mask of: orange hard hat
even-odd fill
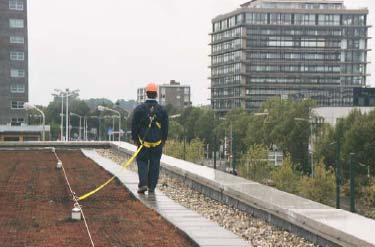
[[[157,85],[154,83],[149,83],[146,87],[146,92],[157,92]]]

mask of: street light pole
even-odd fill
[[[60,120],[61,118],[60,125],[60,140],[63,141],[64,132],[63,127],[64,129],[64,92],[62,90],[56,89],[55,88],[55,92],[58,94],[51,94],[55,97],[61,97],[61,107]]]
[[[67,88],[65,91],[59,90],[60,89],[55,89],[55,91],[59,92],[62,97],[66,97],[66,132],[65,141],[69,141],[69,97],[72,96],[77,96],[79,91],[80,90],[75,90],[71,91],[71,90]],[[63,112],[63,107],[62,110]],[[63,105],[63,102],[62,103]]]
[[[217,163],[216,156],[217,156],[216,149],[217,148],[216,145],[217,141],[216,124],[216,115],[214,111],[213,125],[214,127],[213,134],[214,132],[214,142],[213,146],[214,156],[214,168],[216,171],[217,167]]]
[[[183,159],[186,160],[186,132],[185,125],[182,125],[183,129]],[[179,118],[181,117],[181,114],[175,114],[177,115],[173,115],[168,118],[172,119]]]
[[[61,118],[60,129],[60,133],[61,137],[60,138],[62,142],[63,139],[63,126],[64,122],[63,124],[64,107],[64,97],[65,96],[61,95],[62,100],[61,107]]]
[[[351,212],[355,212],[355,179],[354,168],[353,159],[355,154],[354,153],[350,153],[349,156],[350,174],[350,210]]]
[[[78,114],[74,113],[71,112],[70,115],[73,116],[79,117],[79,140],[82,140],[82,136],[81,133],[82,135],[81,131],[82,127],[81,126],[82,122],[81,119],[82,121],[82,116]]]
[[[43,130],[42,133],[42,141],[45,141],[45,116],[44,112],[35,106],[31,104],[27,103],[24,103],[24,108],[27,109],[34,109],[38,111],[42,116],[43,120],[42,125]]]
[[[114,116],[112,116],[112,141],[114,141],[114,137],[115,125]]]
[[[84,116],[84,140],[87,141],[88,141],[87,126],[88,125],[87,122],[87,116]]]
[[[101,141],[101,119],[102,118],[98,117],[99,121],[99,128],[98,133],[99,137],[99,141]]]
[[[82,139],[82,135],[81,137],[82,131],[82,126],[81,128],[82,124],[82,118],[80,115],[79,120],[79,139],[81,142]]]
[[[311,153],[311,176],[314,177],[314,165],[313,160],[314,162],[313,155],[313,120],[311,116],[309,119],[301,118],[295,118],[296,121],[304,121],[309,123],[310,125],[310,129],[309,144],[308,153]]]
[[[336,170],[335,168],[336,174],[336,208],[339,209],[340,209],[340,193],[341,175],[340,157],[340,141],[341,140],[337,139],[336,148]]]
[[[313,131],[313,126],[312,119],[310,119],[310,144],[311,160],[311,173],[313,178],[314,176],[314,163],[313,148],[313,135],[312,137]]]
[[[110,108],[99,105],[98,108],[99,111],[110,111],[115,113],[118,114],[119,120],[119,125],[118,140],[120,143],[121,139],[121,114],[120,112]],[[114,129],[113,130],[114,132]],[[113,137],[114,139],[114,136]]]
[[[69,103],[69,89],[66,89],[66,137],[65,137],[68,142],[70,141],[69,136],[69,115],[68,111]]]

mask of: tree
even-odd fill
[[[261,112],[267,112],[268,116],[254,116],[248,120],[248,124],[246,136],[246,140],[248,144],[263,144],[269,147],[269,148],[275,145],[286,154],[289,153],[292,161],[296,165],[298,169],[307,172],[308,154],[308,148],[310,133],[309,121],[296,121],[297,118],[309,119],[311,109],[314,104],[313,101],[307,100],[301,101],[281,100],[278,98],[274,98],[264,103],[261,108]]]
[[[343,135],[343,142],[342,155],[345,160],[349,159],[349,153],[355,153],[355,164],[358,164],[358,162],[371,166],[371,170],[374,171],[375,167],[375,154],[374,150],[375,144],[375,110],[368,114],[361,114],[354,110],[345,121],[346,132]],[[366,168],[362,168],[357,165],[355,167],[358,173],[367,173]]]
[[[169,125],[169,131],[168,136],[169,134],[169,139],[182,140],[183,140],[183,138],[184,132],[183,127],[179,122],[172,120],[170,120]]]

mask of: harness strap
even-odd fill
[[[162,142],[161,140],[157,142],[148,142],[144,141],[139,137],[138,137],[141,144],[142,145],[146,148],[154,148],[159,146],[159,144],[160,146]]]

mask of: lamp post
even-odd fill
[[[234,139],[235,141],[235,136],[233,132],[233,125],[231,120],[230,123],[229,127],[230,133],[230,142],[231,144],[230,151],[232,158],[231,156],[232,170],[234,175],[237,175],[236,168],[237,159],[235,152],[236,154],[236,147]],[[254,113],[254,116],[258,117],[263,116],[268,116],[269,114],[267,110],[265,110],[265,112]],[[228,119],[224,117],[220,117],[219,120],[226,120]]]
[[[217,147],[217,141],[216,124],[216,113],[214,110],[213,124],[214,128],[213,132],[214,136],[213,150],[214,156],[214,168],[216,171],[217,167],[217,155],[216,151]]]
[[[99,105],[98,108],[99,111],[110,111],[115,113],[118,114],[119,120],[119,125],[118,140],[120,143],[121,139],[121,116],[120,112],[110,108],[103,106]]]
[[[82,124],[82,116],[78,114],[72,112],[71,111],[70,116],[74,116],[79,117],[79,140],[82,140],[81,132],[82,126],[81,128]]]
[[[349,154],[350,178],[350,210],[351,212],[355,212],[355,181],[354,166],[353,161],[355,153],[351,153]]]
[[[66,115],[65,113],[66,119],[66,133],[65,140],[68,141],[69,141],[69,97],[72,96],[78,96],[78,94],[79,90],[71,90],[67,88],[65,91],[57,89],[54,90],[59,93],[61,93],[59,94],[63,96],[61,97],[66,97]]]
[[[60,125],[60,138],[62,142],[63,140],[63,130],[64,126],[63,122],[64,112],[64,92],[58,89],[55,89],[56,94],[51,94],[55,97],[61,97],[62,102],[61,103],[61,111],[60,116],[61,120]]]
[[[341,152],[341,146],[342,126],[342,122],[343,118],[337,118],[336,121],[336,167],[335,171],[336,173],[336,208],[339,209],[340,207],[340,188],[342,179],[341,172],[341,164],[340,160]]]
[[[340,209],[340,194],[341,176],[341,172],[340,155],[340,140],[338,139],[336,143],[336,165],[335,169],[336,175],[336,208],[339,209]]]
[[[186,160],[186,134],[185,127],[186,126],[182,125],[183,129],[183,159]],[[168,118],[172,119],[179,118],[181,117],[181,114],[175,114],[177,115],[173,115]]]
[[[79,91],[80,90],[75,90],[71,91],[71,90],[67,88],[64,93],[66,98],[66,140],[68,141],[70,140],[69,131],[69,97],[72,96],[77,96]]]
[[[295,121],[301,121],[308,122],[310,126],[310,130],[309,145],[308,151],[311,153],[311,176],[314,177],[314,166],[313,149],[313,136],[312,138],[313,132],[313,120],[311,116],[309,119],[301,118],[295,118]]]
[[[44,112],[35,106],[27,102],[25,104],[24,102],[24,107],[26,110],[30,110],[34,109],[38,111],[42,116],[43,120],[42,127],[43,125],[42,140],[43,141],[45,141],[45,116]]]
[[[124,116],[124,118],[126,126],[124,126],[124,132],[122,132],[126,134],[125,135],[124,141],[126,142],[128,140],[127,131],[128,127],[128,124],[129,114],[128,117]]]
[[[98,140],[101,141],[101,117],[99,116],[89,116],[86,118],[97,119],[98,119],[99,124],[98,129]]]
[[[118,116],[114,115],[106,115],[101,118],[103,119],[112,119],[112,133],[109,134],[108,132],[109,139],[108,137],[109,141],[114,141],[114,120],[117,116],[118,119]]]

